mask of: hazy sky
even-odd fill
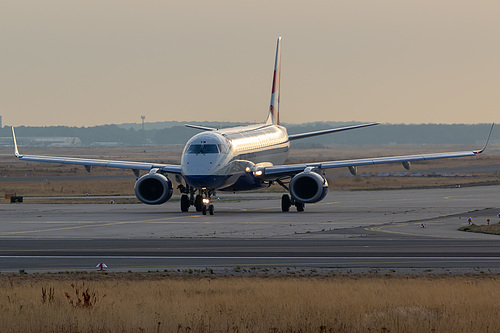
[[[213,1],[59,0],[0,0],[0,111],[4,125],[60,125],[83,126],[141,121],[140,116],[145,114],[147,122],[171,120],[186,121],[202,120],[263,122],[267,117],[277,36],[283,36],[280,118],[282,122],[295,123],[315,121],[375,121],[395,123],[467,123],[500,122],[500,22],[500,2],[488,0],[348,1],[344,0],[310,1],[273,0],[261,1]]]

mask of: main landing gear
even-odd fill
[[[203,215],[207,215],[207,211],[210,215],[214,215],[214,208],[213,204],[210,204],[210,197],[213,193],[211,190],[203,189],[198,190],[198,194],[196,194],[196,189],[190,186],[186,187],[182,186],[179,186],[179,190],[184,193],[181,197],[181,212],[188,212],[190,206],[194,206],[197,212],[202,212]]]
[[[290,197],[288,194],[284,194],[281,200],[281,204],[282,212],[288,212],[291,206],[293,205],[297,208],[297,212],[303,212],[305,208],[305,204],[301,202],[299,202]],[[290,191],[288,186],[281,180],[277,180],[276,182],[286,190],[289,192]]]
[[[298,212],[303,212],[305,207],[305,204],[301,202],[296,201],[287,194],[284,194],[282,197],[281,204],[282,212],[288,212],[291,206],[294,205],[296,208]]]

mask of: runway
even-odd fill
[[[77,204],[52,204],[48,205],[26,204],[0,205],[0,272],[16,272],[22,269],[28,272],[91,271],[100,262],[106,263],[111,271],[157,271],[180,272],[200,271],[231,274],[303,273],[308,272],[327,273],[366,272],[371,271],[404,273],[421,272],[444,273],[467,272],[500,272],[500,236],[459,232],[458,228],[466,224],[469,216],[478,224],[485,224],[487,218],[497,224],[499,186],[440,189],[344,192],[332,190],[321,204],[307,205],[305,213],[282,213],[279,207],[281,194],[220,194],[215,216],[204,216],[194,212],[179,213],[179,202],[174,200],[160,206],[149,206],[138,204],[119,204],[119,198],[111,205]],[[422,221],[426,222],[427,228],[419,227]]]

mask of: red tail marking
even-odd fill
[[[276,93],[275,92],[276,76],[276,70],[274,70],[273,81],[272,90],[272,94]]]

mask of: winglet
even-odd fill
[[[492,123],[488,137],[485,144],[482,149],[478,151],[474,151],[474,154],[479,154],[485,151],[486,148],[489,142],[490,138],[494,125],[494,123]]]
[[[21,158],[23,156],[19,154],[16,138],[14,128],[12,125],[11,129],[12,127],[12,132],[14,145],[15,151],[15,155],[17,158]]]
[[[277,42],[275,65],[273,78],[271,99],[269,112],[266,124],[270,124],[279,125],[279,111],[280,89],[280,84],[281,62],[281,37],[278,37]]]

